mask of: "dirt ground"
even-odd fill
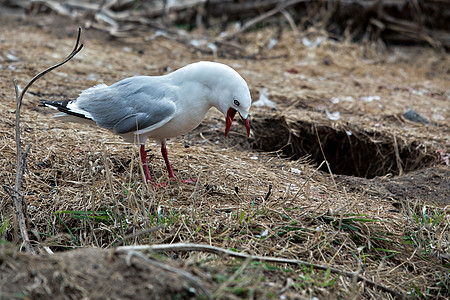
[[[41,78],[25,97],[22,109],[22,145],[32,143],[23,188],[28,207],[28,226],[34,246],[41,254],[34,256],[19,252],[20,245],[11,199],[5,191],[1,190],[0,299],[174,299],[207,298],[200,288],[180,272],[168,272],[130,255],[113,253],[116,245],[183,243],[207,244],[256,255],[299,259],[355,272],[389,289],[385,290],[365,282],[285,264],[270,265],[193,252],[171,253],[150,258],[193,275],[216,298],[230,299],[251,298],[304,299],[316,297],[320,299],[387,299],[404,296],[444,299],[449,296],[450,226],[450,125],[450,55],[446,53],[426,48],[390,47],[386,49],[325,39],[319,46],[307,47],[289,31],[284,32],[276,47],[262,51],[276,31],[269,28],[246,34],[239,39],[248,52],[259,54],[251,58],[238,57],[216,58],[150,32],[129,38],[114,38],[95,30],[83,30],[84,48],[72,61]],[[169,155],[178,178],[197,178],[196,184],[173,183],[163,191],[142,183],[137,150],[105,130],[78,124],[59,123],[51,118],[52,112],[38,105],[40,100],[73,99],[84,89],[101,82],[109,84],[132,75],[161,75],[198,60],[216,60],[233,66],[248,82],[255,102],[265,87],[277,108],[253,107],[251,113],[252,135],[247,140],[242,124],[235,122],[228,138],[224,139],[224,117],[212,109],[204,122],[192,132],[168,142]],[[3,184],[13,187],[15,178],[15,100],[12,79],[16,78],[22,87],[39,71],[62,60],[73,49],[78,25],[74,21],[51,15],[25,16],[20,13],[1,14],[0,53],[0,149],[0,177]],[[155,144],[149,142],[152,176],[159,182],[166,182],[164,163]],[[411,108],[429,122],[414,122],[403,115]],[[324,34],[319,29],[303,33],[310,41]],[[335,112],[340,112],[338,120],[332,120]]]

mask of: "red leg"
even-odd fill
[[[168,173],[169,178],[171,179],[175,179],[175,178],[171,165],[169,161],[166,147],[166,143],[165,140],[162,140],[161,143],[161,149],[162,155],[165,161]]]
[[[140,150],[140,154],[146,180],[152,182],[150,174],[149,168],[148,168],[147,155],[145,151],[145,145],[141,145]]]

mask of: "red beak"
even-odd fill
[[[227,113],[226,121],[225,136],[226,138],[228,134],[233,120],[237,111],[236,109],[230,108]],[[248,136],[249,138],[250,132],[250,126],[248,118],[245,119],[241,116],[242,121],[247,131]]]

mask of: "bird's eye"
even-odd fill
[[[234,101],[234,105],[239,106],[240,104],[240,102],[239,101],[235,99]]]

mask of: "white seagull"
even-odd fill
[[[166,164],[169,178],[176,179],[167,155],[166,139],[178,136],[195,129],[205,117],[210,107],[215,107],[224,114],[226,122],[225,131],[225,138],[228,134],[234,117],[237,111],[241,118],[249,136],[250,130],[248,115],[251,104],[251,97],[247,83],[235,70],[228,66],[220,63],[202,61],[185,66],[169,74],[161,76],[137,76],[124,79],[112,85],[100,84],[83,91],[76,100],[46,101],[41,101],[45,106],[58,110],[54,117],[63,121],[95,123],[100,127],[108,129],[123,137],[126,142],[140,144],[140,153],[146,180],[152,182],[148,166],[145,149],[145,140],[151,139],[161,143],[161,152]]]

